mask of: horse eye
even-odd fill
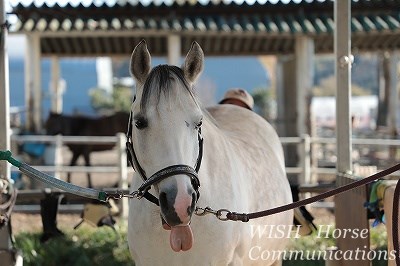
[[[147,127],[148,123],[147,122],[144,118],[140,118],[136,120],[135,123],[135,127],[138,129],[145,129],[143,128]]]

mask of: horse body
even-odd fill
[[[133,104],[132,111],[133,115],[139,113],[148,119],[148,128],[132,132],[133,145],[136,149],[139,161],[150,175],[163,167],[177,163],[176,158],[181,159],[183,164],[194,165],[198,154],[196,133],[187,130],[180,119],[184,119],[187,125],[191,125],[188,114],[195,113],[193,121],[197,121],[198,111],[203,115],[202,132],[204,139],[204,152],[200,170],[198,174],[201,185],[197,206],[209,206],[214,209],[226,208],[231,211],[242,212],[250,212],[274,207],[291,202],[291,193],[284,166],[283,151],[278,137],[272,127],[263,119],[251,111],[236,106],[224,105],[211,108],[207,111],[198,108],[187,92],[178,88],[179,83],[171,73],[175,85],[169,97],[161,97],[147,106],[151,114],[142,110],[143,105]],[[288,230],[293,220],[293,213],[290,211],[263,218],[252,220],[248,223],[219,221],[213,216],[191,216],[191,205],[185,203],[193,191],[188,191],[188,196],[182,196],[188,188],[188,178],[179,176],[166,178],[150,190],[156,195],[161,195],[162,191],[175,191],[166,197],[171,198],[174,203],[169,205],[160,197],[161,208],[144,200],[131,200],[130,207],[128,234],[129,247],[136,265],[269,265],[275,262],[274,258],[260,258],[261,251],[283,251],[287,240],[286,235],[276,236],[277,229],[272,230],[272,235],[259,235],[254,232],[260,227],[284,226]],[[185,247],[185,239],[181,238],[183,252],[176,253],[176,246],[173,242],[176,227],[193,228],[193,246]],[[175,209],[177,216],[181,218],[181,224],[170,224],[171,219],[164,209],[166,204],[168,209]],[[136,171],[131,188],[135,190],[143,182]],[[161,225],[160,214],[172,228],[170,234]],[[179,208],[187,205],[187,214],[191,222],[188,224]],[[190,58],[201,58],[198,53],[193,56],[189,52],[184,65],[189,64]],[[137,97],[139,103],[144,89],[139,86]],[[132,70],[134,77],[140,81],[139,73],[147,72]],[[155,119],[162,129],[151,130]],[[136,47],[132,57],[132,64],[138,63],[135,59],[135,51],[144,47]],[[184,72],[194,68],[184,68]],[[251,255],[252,250],[257,251]]]
[[[52,135],[61,134],[65,136],[113,136],[119,132],[125,132],[129,118],[129,113],[123,112],[118,112],[112,115],[100,117],[78,116],[74,116],[52,113],[51,112],[46,122],[46,130],[47,134]],[[75,166],[80,156],[84,156],[85,164],[86,166],[90,166],[90,153],[93,152],[110,150],[116,145],[112,144],[104,144],[100,145],[96,144],[66,144],[72,153],[72,157],[70,162],[70,166]],[[88,186],[92,188],[90,173],[87,174],[88,182]],[[70,172],[67,175],[67,181],[70,182]]]

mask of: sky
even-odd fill
[[[9,57],[24,57],[25,53],[25,37],[22,35],[8,35],[7,42],[7,48]]]

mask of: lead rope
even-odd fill
[[[232,212],[226,209],[220,209],[216,211],[208,207],[204,208],[196,207],[195,215],[202,216],[208,214],[214,214],[220,220],[225,221],[229,220],[247,222],[252,219],[263,217],[297,208],[350,190],[367,184],[400,170],[400,164],[396,165],[370,176],[334,189],[309,198],[274,208],[263,211],[248,213],[242,213]],[[124,197],[141,199],[142,196],[139,191],[135,191],[129,194],[125,194],[121,192],[110,194],[104,191],[89,188],[85,188],[74,185],[55,178],[39,171],[26,164],[15,159],[10,151],[0,151],[0,160],[7,161],[16,167],[27,176],[73,194],[106,202],[111,198],[118,199]],[[396,265],[400,265],[400,253],[398,228],[398,222],[400,190],[400,182],[397,182],[394,195],[393,206],[392,226],[393,244],[396,255]],[[346,176],[351,176],[347,174],[339,173],[339,175]]]
[[[342,186],[309,198],[274,208],[262,211],[249,213],[242,213],[232,212],[227,209],[214,210],[209,207],[201,208],[197,206],[195,214],[199,216],[203,216],[209,214],[215,215],[219,220],[226,221],[230,220],[233,221],[237,221],[248,222],[249,220],[268,216],[307,205],[350,190],[367,184],[400,170],[400,164],[398,164],[389,168],[362,179]],[[400,192],[400,182],[397,182],[393,202],[392,230],[393,244],[396,255],[396,265],[400,266],[400,253],[398,225],[399,204]],[[350,175],[342,173],[338,174],[349,178]]]
[[[103,201],[107,201],[110,196],[106,192],[94,189],[89,188],[85,188],[68,183],[39,171],[28,165],[24,163],[19,161],[12,157],[12,153],[9,151],[0,151],[0,160],[3,160],[7,161],[16,167],[23,173],[29,177],[45,183],[62,190],[77,195],[84,197],[98,200]]]
[[[209,207],[203,208],[197,207],[196,214],[200,216],[205,215],[209,213],[216,215],[218,219],[225,221],[229,220],[234,221],[238,221],[247,222],[252,219],[264,217],[268,216],[293,209],[319,201],[327,198],[350,190],[370,183],[376,180],[386,176],[400,170],[400,164],[396,165],[367,177],[342,186],[309,198],[284,205],[266,210],[257,212],[247,213],[242,213],[232,212],[226,209],[219,209],[218,211],[214,210]],[[347,177],[352,177],[349,174],[339,173],[339,175]],[[395,200],[394,204],[399,204]]]

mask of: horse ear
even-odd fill
[[[186,57],[183,65],[183,69],[185,77],[190,83],[194,83],[202,71],[203,70],[204,60],[204,54],[202,49],[198,43],[197,42],[193,42],[189,51]]]
[[[142,40],[134,49],[131,56],[130,68],[130,72],[133,77],[140,83],[143,84],[145,81],[150,71],[151,63],[151,57],[146,44],[145,40]]]

